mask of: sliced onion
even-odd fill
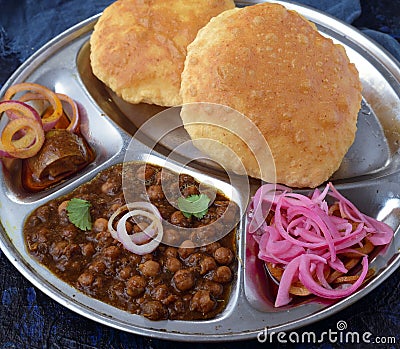
[[[337,289],[328,289],[324,287],[319,284],[313,279],[312,275],[309,270],[311,260],[315,259],[320,261],[320,257],[316,255],[306,254],[301,256],[301,261],[299,265],[299,278],[303,285],[314,294],[321,297],[326,298],[333,299],[342,298],[348,296],[356,291],[363,282],[368,271],[368,256],[363,257],[362,262],[363,268],[361,274],[355,283],[350,286],[346,288]]]
[[[35,155],[34,151],[38,152],[44,141],[44,132],[39,130],[42,126],[41,119],[35,109],[25,103],[18,101],[2,101],[0,104],[0,114],[4,112],[6,113],[10,120],[6,125],[2,132],[0,150],[0,157],[11,157],[26,158],[30,154]]]
[[[114,228],[114,221],[122,212],[134,209],[140,209],[145,210],[154,214],[161,219],[161,216],[158,210],[154,205],[149,202],[143,202],[137,202],[129,203],[118,208],[111,216],[108,221],[108,230],[114,239],[118,239],[118,234],[116,230]]]
[[[6,112],[9,119],[16,119],[21,117],[25,117],[27,118],[36,120],[38,123],[42,124],[40,116],[34,108],[27,104],[23,102],[19,101],[8,100],[6,101],[0,101],[0,114]]]
[[[9,121],[4,128],[1,136],[1,140],[4,151],[14,157],[23,159],[31,157],[37,154],[43,145],[45,138],[44,132],[40,124],[36,120],[25,118],[20,118]],[[14,138],[16,134],[21,133],[22,130],[23,136],[16,140]]]
[[[113,213],[108,222],[108,229],[113,238],[121,242],[125,248],[134,253],[141,255],[152,252],[161,242],[163,235],[163,228],[161,222],[162,218],[157,208],[152,204],[148,202],[134,202],[122,206]],[[126,229],[126,223],[127,219],[133,216],[137,216],[137,215],[146,217],[151,220],[151,224],[142,231],[140,232],[129,235]],[[113,226],[115,219],[126,211],[128,211],[120,219],[117,225],[116,231]]]
[[[32,91],[41,95],[49,102],[53,109],[53,112],[49,115],[42,119],[43,127],[45,131],[52,129],[58,121],[62,115],[63,110],[61,102],[56,93],[45,87],[41,85],[34,83],[21,83],[10,86],[4,95],[3,100],[10,100],[18,93],[24,91]]]
[[[259,247],[258,257],[264,261],[284,269],[279,287],[275,305],[280,306],[287,304],[290,300],[289,292],[294,283],[298,280],[312,293],[318,296],[333,299],[345,297],[355,291],[363,283],[368,271],[368,255],[375,246],[389,244],[395,234],[389,226],[362,213],[350,201],[345,198],[329,183],[322,192],[317,189],[308,197],[296,193],[292,193],[290,189],[280,186],[274,192],[273,185],[267,184],[259,188],[249,206],[247,231],[253,236]],[[363,268],[361,274],[348,280],[356,280],[353,285],[346,288],[333,288],[334,279],[347,273],[351,268],[360,263],[361,257]],[[329,207],[326,199],[329,195],[338,201]],[[273,213],[272,220],[267,223],[268,207]],[[355,257],[345,264],[341,258],[346,258],[346,256]],[[331,271],[326,275],[325,270]]]
[[[64,113],[67,115],[70,122],[66,129],[71,132],[76,132],[79,125],[80,119],[79,111],[78,107],[76,103],[73,99],[66,95],[61,93],[56,93],[56,95],[61,102],[66,102],[70,107],[72,113]],[[44,96],[38,93],[30,93],[28,92],[20,97],[18,101],[24,102],[36,100],[47,100],[46,96]],[[57,124],[59,120],[54,120],[50,122],[47,122],[44,126],[45,130],[52,129]],[[47,116],[42,120],[47,120]],[[65,108],[62,109],[65,111]]]
[[[134,210],[126,213],[119,221],[117,225],[118,239],[124,246],[127,249],[133,253],[140,255],[144,255],[152,252],[158,247],[161,242],[163,235],[163,228],[160,219],[153,214],[143,210]],[[129,236],[126,230],[126,223],[127,219],[134,216],[143,216],[148,218],[155,222],[155,226],[157,234],[152,239],[145,243],[140,245],[134,242],[130,235]]]
[[[69,125],[66,129],[71,132],[76,132],[79,125],[80,119],[79,111],[78,107],[76,103],[73,99],[66,95],[65,94],[57,93],[57,95],[62,102],[65,102],[70,106],[72,115],[68,115],[68,113],[65,113],[68,117],[70,121]]]

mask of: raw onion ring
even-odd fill
[[[48,116],[42,119],[43,129],[46,131],[54,127],[62,115],[63,110],[61,102],[56,93],[45,87],[41,85],[34,83],[28,83],[24,82],[26,83],[21,83],[10,86],[8,90],[4,94],[3,100],[11,100],[14,95],[22,91],[33,91],[45,97],[53,108],[53,112]]]
[[[117,225],[118,239],[123,245],[126,249],[138,255],[144,255],[152,252],[158,247],[161,242],[163,235],[163,228],[160,219],[155,214],[142,210],[135,210],[129,211],[120,218]],[[127,219],[134,216],[143,216],[148,218],[152,220],[151,226],[155,223],[155,232],[158,234],[153,233],[152,236],[148,236],[150,240],[140,245],[134,242],[134,239],[132,239],[132,235],[128,235],[126,228],[126,223]]]
[[[0,101],[0,114],[6,112],[10,120],[16,119],[22,117],[36,120],[39,124],[43,124],[42,123],[40,116],[34,108],[24,102],[11,100],[5,101]],[[16,112],[18,113],[13,113],[13,111]]]
[[[1,136],[1,140],[4,150],[9,154],[14,157],[23,159],[31,157],[38,153],[43,145],[45,138],[44,132],[40,124],[35,120],[27,118],[20,118],[9,121],[4,128]],[[25,132],[21,139],[15,140],[13,139],[16,134],[21,131]]]
[[[58,93],[57,94],[57,95],[62,102],[66,102],[71,108],[72,115],[70,116],[66,113],[65,113],[68,117],[70,121],[70,122],[69,126],[65,129],[71,132],[76,132],[78,128],[80,120],[79,110],[77,105],[75,101],[70,97],[64,94]]]
[[[64,94],[60,93],[56,93],[56,95],[61,102],[65,102],[70,106],[72,115],[71,116],[66,113],[64,114],[68,116],[69,122],[69,126],[65,129],[71,132],[76,132],[80,121],[79,109],[75,101],[70,97]],[[24,102],[35,100],[47,100],[46,96],[38,93],[32,93],[28,92],[23,95],[18,100]],[[48,130],[52,128],[57,124],[59,120],[54,120],[53,122],[46,125],[45,130]],[[48,118],[47,116],[43,119],[45,120]]]
[[[149,202],[133,202],[119,207],[111,216],[108,221],[108,230],[113,238],[121,242],[125,248],[134,253],[141,255],[152,252],[161,242],[163,235],[163,228],[161,222],[161,215],[156,207]],[[151,219],[152,223],[140,232],[129,235],[126,230],[126,222],[128,218],[135,215],[141,215]],[[113,226],[116,218],[121,215],[124,211],[128,211],[120,219],[115,230]]]
[[[161,220],[161,216],[158,210],[154,205],[149,202],[146,202],[142,201],[144,202],[139,202],[129,203],[118,208],[110,217],[108,221],[108,230],[113,238],[117,240],[118,240],[118,232],[114,229],[113,225],[114,221],[122,212],[133,209],[138,209],[147,210],[147,211],[155,214]]]

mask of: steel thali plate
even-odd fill
[[[316,24],[321,33],[344,46],[349,57],[359,71],[363,87],[363,103],[359,116],[356,140],[332,179],[338,189],[364,212],[389,224],[395,231],[395,237],[390,247],[372,260],[371,265],[376,271],[375,276],[358,291],[349,297],[335,302],[324,302],[317,299],[281,308],[274,308],[266,290],[270,282],[252,253],[252,245],[245,235],[245,216],[237,228],[238,266],[230,299],[225,310],[213,320],[187,321],[168,320],[155,322],[123,311],[89,297],[61,281],[29,255],[26,250],[22,234],[22,229],[25,218],[32,210],[51,199],[69,192],[74,188],[92,178],[100,171],[113,164],[123,161],[125,152],[131,141],[131,137],[142,124],[164,108],[142,104],[135,106],[123,102],[94,77],[90,69],[88,40],[98,16],[93,17],[73,27],[52,40],[38,51],[19,68],[6,83],[0,95],[12,84],[24,81],[36,82],[68,95],[81,104],[86,111],[82,126],[82,132],[96,152],[97,156],[94,162],[78,175],[48,191],[35,194],[26,193],[12,174],[19,169],[3,167],[1,174],[0,205],[0,246],[5,254],[19,271],[38,288],[64,306],[95,321],[126,331],[148,336],[185,341],[227,341],[253,338],[266,327],[273,331],[288,331],[317,321],[343,309],[370,292],[392,274],[400,264],[400,157],[399,152],[400,130],[400,66],[387,52],[354,28],[316,10],[284,1],[276,1],[289,8],[297,11]],[[173,137],[165,139],[158,152],[151,154],[151,162],[174,169],[178,164],[166,159],[168,152],[185,135],[177,134]],[[189,173],[200,179],[206,179],[217,185],[222,183],[217,171],[201,163],[198,168],[186,169]],[[136,144],[136,160],[143,160],[150,151],[145,139],[132,141]],[[240,188],[224,184],[225,188],[243,204],[247,200],[241,195]],[[255,1],[237,2],[238,6],[253,5]]]

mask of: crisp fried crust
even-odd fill
[[[90,40],[91,50],[90,58],[93,73],[118,95],[128,102],[135,103],[143,102],[165,106],[177,105],[181,103],[181,99],[179,95],[180,83],[180,78],[186,54],[187,45],[194,39],[199,29],[203,26],[213,17],[225,10],[234,8],[234,2],[230,0],[119,0],[107,7],[96,24]]]
[[[297,13],[277,4],[266,3],[228,11],[212,19],[198,34],[196,38],[189,46],[182,77],[181,92],[183,103],[198,102],[211,102],[230,106],[246,116],[257,126],[267,141],[275,161],[277,182],[296,187],[315,187],[328,179],[340,165],[342,160],[355,138],[357,116],[360,108],[362,88],[357,70],[349,60],[343,47],[322,36],[313,24]],[[192,138],[211,137],[229,146],[235,143],[235,138],[218,131],[213,127],[191,125],[186,128]],[[251,155],[251,150],[240,147],[239,154],[249,175],[271,181],[269,177],[262,176]],[[185,125],[202,118],[198,115],[183,111],[181,115]],[[205,151],[219,162],[229,167],[229,163],[224,164],[224,154],[214,152],[210,146]]]

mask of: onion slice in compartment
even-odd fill
[[[161,241],[163,236],[162,218],[157,208],[152,204],[148,202],[134,202],[122,206],[115,211],[109,219],[108,224],[108,229],[113,238],[121,242],[125,248],[135,254],[142,255],[153,252],[157,248]],[[140,216],[145,217],[151,221],[151,222],[146,228],[139,232],[131,234],[128,234],[126,227],[126,223],[129,217]],[[122,213],[123,215],[119,220],[115,230],[113,226],[115,221]],[[127,212],[123,214],[126,210]]]
[[[36,120],[22,117],[21,118],[11,119],[4,128],[1,136],[1,140],[3,151],[13,157],[24,159],[34,156],[41,148],[44,142],[45,138],[43,130],[40,124]],[[18,134],[19,138],[15,139]]]
[[[78,127],[80,122],[80,116],[78,107],[75,101],[70,97],[64,94],[60,93],[55,93],[56,97],[59,99],[62,104],[62,109],[64,113],[69,118],[69,124],[65,129],[69,131],[74,133],[78,131]],[[41,94],[37,93],[28,92],[23,95],[18,100],[22,102],[36,101],[40,100],[41,101],[48,101],[47,97]],[[46,115],[43,119],[43,126],[45,131],[46,131],[58,126],[59,119],[55,119],[48,121],[47,120],[49,117]],[[66,113],[64,108],[63,103],[67,104],[71,110],[70,109],[70,113]]]
[[[291,289],[295,284],[306,289],[315,295],[330,299],[336,299],[348,296],[357,290],[369,274],[368,265],[368,255],[376,246],[390,244],[394,234],[393,229],[384,223],[362,213],[347,199],[340,194],[330,182],[321,193],[317,188],[309,198],[300,194],[292,193],[290,188],[277,187],[267,184],[259,188],[249,206],[247,231],[255,239],[259,247],[258,257],[266,263],[282,270],[277,296],[275,302],[276,307],[288,304],[291,300]],[[348,275],[349,270],[357,265],[362,266],[360,275]],[[342,277],[342,281],[350,281],[345,285],[341,282],[339,288],[335,282],[338,277]],[[330,208],[326,198],[330,197],[336,201]],[[350,256],[356,262],[350,266],[346,262]]]
[[[63,110],[61,101],[60,100],[56,93],[45,87],[41,85],[35,83],[31,83],[25,82],[26,83],[21,83],[10,86],[4,95],[3,100],[11,100],[17,93],[25,91],[32,91],[36,93],[41,95],[49,102],[53,109],[51,114],[42,119],[43,127],[44,131],[51,130],[58,121],[62,115]],[[27,95],[32,97],[32,94]],[[25,98],[26,101],[29,98]]]

